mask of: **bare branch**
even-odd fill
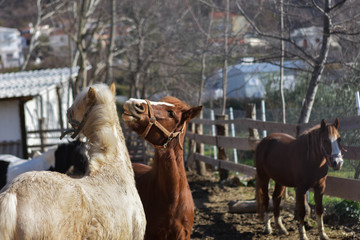
[[[342,6],[347,0],[344,0],[337,2],[334,6],[330,7],[330,11],[331,11]]]
[[[193,12],[190,5],[188,0],[186,0],[186,4],[188,9],[196,24],[201,33],[207,37],[209,37],[208,35],[202,27],[199,22],[197,18]]]
[[[314,1],[316,0],[312,0],[312,3],[315,8],[322,13],[325,14],[325,11]]]
[[[256,24],[252,21],[242,8],[237,0],[236,3],[237,6],[242,15],[243,15],[253,28],[256,32],[257,34],[261,36],[270,38],[281,41],[282,40],[289,43],[300,52],[307,58],[307,62],[312,62],[313,64],[314,60],[313,57],[310,55],[300,47],[290,38],[282,38],[279,36],[262,32],[261,30],[257,28]]]

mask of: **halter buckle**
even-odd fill
[[[156,122],[156,118],[154,117],[150,117],[149,120],[150,123],[155,123]]]

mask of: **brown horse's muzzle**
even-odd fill
[[[134,118],[138,120],[140,120],[141,116],[146,110],[146,104],[133,101],[127,101],[123,106],[125,111],[124,112],[122,115],[122,117],[125,121],[134,120]]]
[[[330,166],[335,170],[340,170],[343,164],[343,158],[341,154],[337,154],[339,155],[333,155],[330,157],[330,161],[331,165]]]

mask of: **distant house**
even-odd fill
[[[228,67],[227,96],[227,98],[231,98],[239,100],[260,99],[264,98],[266,93],[265,86],[267,79],[271,74],[275,76],[279,75],[280,68],[278,63],[253,63],[252,61],[248,62],[244,61],[244,62]],[[222,69],[218,69],[213,75],[206,80],[204,98],[205,101],[210,99],[215,100],[220,98],[223,96],[222,75]],[[294,71],[290,70],[302,67],[304,65],[299,61],[288,61],[284,63],[285,72],[284,88],[289,89],[294,89],[295,85],[295,80]],[[277,85],[272,87],[277,89]]]
[[[13,28],[10,28],[0,27],[0,68],[5,69],[5,68],[18,67],[22,65],[24,61],[24,59],[22,51],[22,43],[20,33],[17,29]]]
[[[52,50],[52,51],[62,55],[65,56],[69,54],[69,38],[68,34],[64,31],[60,29],[55,29],[57,30],[53,30],[49,36],[49,43]],[[74,43],[75,42],[71,41],[72,46],[74,49]]]
[[[228,25],[229,33],[228,39],[229,43],[236,44],[244,44],[244,36],[247,32],[250,25],[244,16],[231,13],[229,15],[229,21]],[[212,22],[212,27],[211,32],[212,38],[208,41],[215,43],[215,45],[223,43],[224,39],[224,22],[225,12],[221,11],[217,12],[213,12],[211,16]]]
[[[59,142],[60,131],[67,127],[66,111],[73,101],[72,92],[69,79],[77,75],[77,69],[70,74],[70,68],[64,68],[60,69],[52,69],[33,71],[0,74],[0,154],[12,154],[26,159],[31,150],[38,150],[42,147]],[[40,131],[46,130],[58,130],[53,132],[42,135]]]
[[[312,26],[312,27],[303,28],[299,28],[292,31],[290,35],[290,37],[296,44],[298,46],[304,49],[305,50],[319,50],[322,42],[323,30],[323,28],[319,27]],[[330,47],[339,51],[341,47],[339,43],[332,37],[330,39]]]

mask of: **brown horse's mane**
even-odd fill
[[[320,124],[318,124],[300,134],[297,139],[300,141],[305,141],[309,142],[306,144],[309,146],[320,146],[317,148],[311,148],[313,149],[312,153],[315,154],[321,155],[320,142],[319,134],[320,130]],[[326,127],[330,135],[333,135],[334,133],[334,129],[331,127],[332,125],[328,123],[327,122]]]
[[[298,136],[300,137],[311,134],[313,132],[320,129],[320,124],[318,124],[316,125],[311,128],[306,130],[302,133]]]

